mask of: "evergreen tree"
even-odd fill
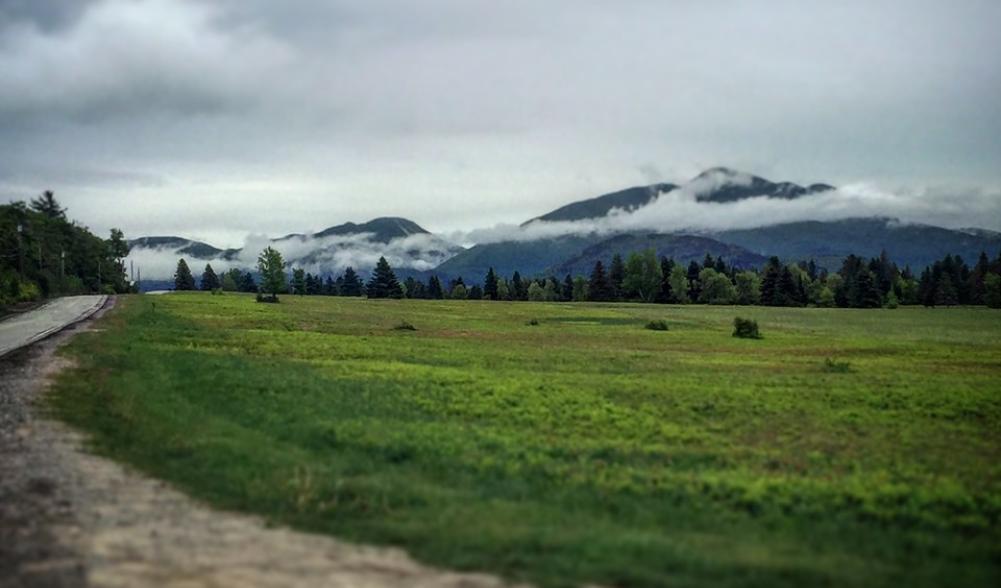
[[[707,252],[703,261],[701,269],[714,269],[716,261],[711,254]]]
[[[674,297],[670,282],[670,278],[674,264],[673,260],[662,256],[660,261],[662,278],[660,288],[655,302],[666,304],[674,302]]]
[[[722,256],[721,256],[716,259],[714,267],[718,274],[727,275],[730,273]]]
[[[954,306],[959,304],[959,296],[954,284],[954,280],[950,278],[947,274],[943,274],[942,278],[938,282],[935,289],[934,300],[934,305],[939,306]]]
[[[334,296],[338,295],[337,285],[332,276],[328,275],[324,283],[323,290],[323,294],[327,296]]]
[[[297,268],[293,270],[292,277],[290,284],[290,293],[302,296],[306,294],[306,290],[305,271],[301,268]]]
[[[31,200],[30,205],[31,209],[41,214],[50,219],[56,219],[65,220],[65,215],[66,209],[62,208],[55,199],[54,194],[51,190],[45,190],[38,198]]]
[[[800,288],[788,266],[784,266],[781,271],[778,283],[778,290],[779,294],[778,303],[774,306],[796,306],[800,297]]]
[[[270,294],[271,301],[278,302],[278,293],[286,291],[287,287],[285,278],[284,263],[281,253],[269,246],[263,250],[258,259],[258,271],[261,277],[261,290],[265,293]]]
[[[978,260],[971,273],[969,287],[968,286],[970,301],[971,304],[984,304],[985,284],[985,279],[989,272],[990,266],[989,260],[985,251],[981,251]]]
[[[563,301],[568,302],[573,300],[573,296],[574,282],[572,276],[569,274],[567,274],[564,279],[560,295],[560,300]]]
[[[688,290],[688,296],[690,301],[697,301],[700,293],[700,287],[698,279],[699,274],[702,268],[700,266],[696,261],[692,260],[688,267],[687,275],[689,287]]]
[[[403,294],[399,283],[392,269],[384,257],[380,257],[369,281],[366,290],[368,298],[372,299],[389,298],[402,298]]]
[[[1001,275],[994,273],[988,273],[984,279],[984,303],[990,308],[1001,308]]]
[[[612,299],[618,300],[624,296],[623,287],[623,282],[625,278],[625,265],[622,256],[617,253],[613,255],[609,271],[609,282],[611,289]]]
[[[404,296],[409,299],[413,299],[419,297],[416,295],[418,290],[416,278],[410,276],[405,279],[403,285]]]
[[[201,290],[206,291],[218,290],[221,286],[221,283],[217,275],[214,271],[210,264],[207,264],[201,278]]]
[[[474,285],[469,288],[468,293],[468,298],[471,300],[480,300],[484,299],[484,292],[482,288],[478,285]]]
[[[363,295],[363,286],[361,281],[354,269],[349,266],[345,268],[339,290],[341,296],[357,297]]]
[[[879,292],[879,287],[875,277],[871,271],[863,270],[856,275],[856,297],[853,306],[857,308],[880,308],[882,305],[882,298]]]
[[[440,300],[444,298],[444,292],[440,280],[437,275],[432,275],[429,280],[428,289],[428,299]]]
[[[250,271],[243,273],[239,285],[239,289],[241,292],[252,293],[258,291],[258,287],[255,281],[252,273]]]
[[[588,285],[589,300],[594,301],[607,301],[612,300],[613,294],[611,286],[605,272],[603,264],[598,260],[593,268]]]
[[[174,289],[178,291],[186,291],[195,290],[195,280],[185,260],[180,258],[174,276]]]
[[[498,279],[492,267],[490,267],[486,276],[483,289],[484,295],[490,300],[498,300]]]
[[[782,267],[778,257],[772,256],[768,261],[764,269],[760,287],[760,301],[762,305],[769,306],[782,306],[783,304],[779,283],[782,271]]]
[[[527,299],[527,287],[523,281],[518,270],[513,273],[510,286],[511,288],[511,296],[512,300],[523,300]]]

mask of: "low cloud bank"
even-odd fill
[[[280,251],[285,259],[294,266],[315,274],[339,273],[349,266],[363,273],[368,273],[382,255],[394,267],[421,270],[432,269],[457,252],[456,246],[436,235],[418,234],[391,240],[388,244],[372,240],[372,233],[359,233],[317,238],[308,235],[275,241],[263,234],[252,234],[247,237],[238,255],[231,259],[220,257],[205,259],[179,253],[177,248],[133,248],[128,258],[141,272],[144,279],[168,280],[173,276],[179,259],[184,258],[193,272],[198,276],[208,262],[218,274],[231,268],[246,269],[256,267],[258,254],[265,248],[271,246]]]
[[[975,227],[1001,231],[1001,190],[980,190],[923,189],[918,191],[888,191],[867,183],[859,183],[790,200],[779,198],[758,197],[727,203],[699,202],[697,196],[720,185],[718,178],[705,178],[661,195],[653,203],[630,212],[618,208],[605,217],[576,221],[536,221],[524,226],[505,224],[448,235],[452,241],[466,245],[510,241],[525,241],[569,235],[604,234],[631,231],[675,232],[680,231],[703,232],[750,228],[808,220],[828,221],[864,217],[889,217],[904,223],[920,223],[953,228]]]

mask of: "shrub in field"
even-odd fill
[[[412,324],[405,320],[403,320],[399,323],[393,327],[393,330],[397,330],[416,331],[416,327]]]
[[[527,323],[528,326],[537,326],[540,324],[538,320],[533,318],[534,319],[529,320]]]
[[[660,331],[668,331],[669,329],[667,322],[664,320],[650,320],[644,327],[649,330]]]
[[[851,364],[848,362],[840,362],[828,357],[825,359],[824,366],[825,371],[833,373],[847,373],[851,372]]]
[[[256,296],[256,301],[262,303],[277,303],[278,301],[277,296],[266,296],[259,292]]]
[[[734,320],[734,330],[732,336],[740,338],[745,338],[758,339],[762,338],[759,332],[758,323],[754,320],[737,317]]]

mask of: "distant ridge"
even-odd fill
[[[573,221],[604,217],[614,209],[622,209],[626,211],[632,211],[647,205],[656,199],[660,193],[668,192],[678,187],[674,184],[666,183],[660,183],[647,186],[638,186],[565,205],[548,213],[525,222],[522,226],[538,221],[556,222],[561,221]]]

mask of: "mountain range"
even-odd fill
[[[980,229],[955,229],[904,223],[886,217],[864,217],[825,221],[815,220],[770,224],[748,229],[667,231],[624,229],[595,231],[592,223],[617,215],[634,213],[657,202],[665,194],[679,190],[697,203],[728,204],[752,198],[792,200],[837,189],[822,182],[804,186],[786,181],[779,182],[717,166],[707,170],[683,184],[661,183],[633,187],[568,204],[523,222],[509,239],[461,247],[405,218],[381,217],[362,224],[344,223],[313,233],[295,233],[269,240],[292,264],[320,274],[336,274],[349,264],[364,273],[384,254],[401,276],[437,274],[444,278],[462,277],[468,282],[479,281],[491,266],[502,275],[587,274],[596,260],[607,261],[612,256],[648,248],[683,263],[704,258],[707,253],[740,267],[759,267],[771,254],[787,260],[815,259],[821,266],[836,270],[845,255],[878,256],[884,249],[897,264],[920,268],[950,253],[971,261],[983,250],[995,255],[1001,247],[1001,233]],[[178,258],[246,268],[253,267],[260,243],[253,244],[255,250],[225,249],[180,237],[141,237],[130,242],[134,257],[149,259],[150,253],[168,257],[174,265]],[[552,236],[533,237],[535,229],[557,226],[569,229]],[[169,275],[146,275],[155,279],[168,279]],[[162,274],[171,265],[163,264]]]

